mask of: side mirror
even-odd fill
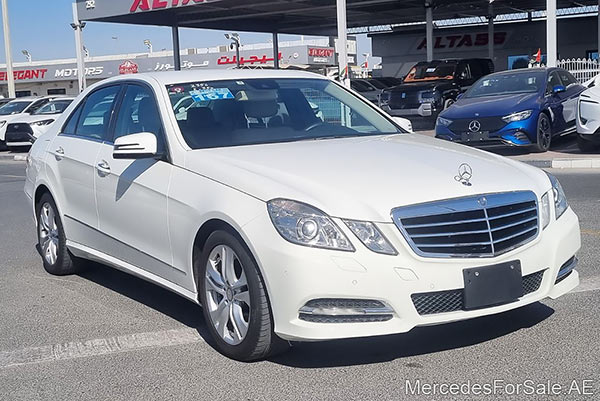
[[[566,88],[562,85],[557,85],[553,87],[552,93],[555,94],[561,93],[566,91]]]
[[[113,150],[113,159],[138,159],[155,157],[157,154],[157,141],[156,136],[152,133],[144,132],[142,133],[132,134],[120,137],[115,140]]]
[[[402,128],[406,131],[413,134],[413,130],[411,121],[405,118],[399,117],[392,117],[393,121]]]

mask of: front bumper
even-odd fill
[[[449,127],[436,124],[435,130],[436,132],[436,138],[448,140],[453,142],[479,146],[507,145],[510,146],[528,146],[537,142],[537,115],[532,115],[526,120],[509,123],[497,130],[487,131],[485,125],[481,125],[480,133],[487,132],[483,139],[477,135],[472,139],[463,132],[455,132]],[[468,133],[471,134],[479,134],[477,133]]]
[[[547,297],[556,298],[576,287],[579,282],[578,272],[574,270],[560,282],[555,284],[560,268],[573,257],[580,247],[580,236],[578,218],[569,208],[558,221],[554,221],[533,241],[510,252],[494,258],[444,259],[421,258],[413,253],[393,223],[377,225],[398,251],[398,256],[381,255],[370,251],[360,243],[341,221],[335,219],[337,224],[355,244],[356,252],[343,252],[304,247],[288,243],[280,237],[267,216],[259,218],[244,226],[245,235],[256,240],[250,244],[265,279],[275,324],[275,332],[284,339],[310,341],[382,335],[406,332],[417,326],[433,325],[499,313],[539,301]],[[411,298],[412,294],[453,290],[464,288],[462,269],[496,264],[515,260],[521,261],[523,277],[543,270],[543,277],[538,289],[509,304],[474,310],[420,315]],[[386,321],[334,323],[302,320],[299,313],[309,301],[319,299],[344,299],[375,300],[390,308],[392,317]]]
[[[435,111],[434,106],[430,103],[422,103],[418,108],[400,109],[394,109],[387,105],[382,105],[381,109],[393,116],[398,116],[402,117],[407,116],[415,116],[428,117],[433,115]]]

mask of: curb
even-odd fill
[[[4,153],[0,153],[0,160],[7,160],[22,161],[26,161],[27,159],[27,154],[20,154]]]
[[[590,158],[588,159],[561,159],[539,160],[518,160],[524,163],[540,168],[570,169],[581,169],[596,168],[600,169],[600,158]]]

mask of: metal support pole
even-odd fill
[[[176,72],[181,70],[181,60],[180,49],[179,30],[178,25],[173,25],[172,28],[173,51],[174,64],[174,68]]]
[[[433,61],[433,46],[434,48],[433,39],[433,6],[432,1],[426,0],[425,4],[426,16],[426,43],[427,57],[427,61]]]
[[[280,68],[279,63],[279,49],[278,36],[277,32],[273,32],[273,45],[274,65],[274,69],[278,69]]]
[[[547,0],[547,67],[556,67],[557,63],[557,30],[556,7],[556,0]]]
[[[490,2],[488,8],[488,55],[489,59],[494,60],[494,47],[495,43],[494,32],[494,16],[493,3]]]
[[[348,68],[347,43],[347,19],[346,0],[337,0],[337,14],[338,36],[338,60],[340,79],[346,87],[350,87],[349,73]]]
[[[78,88],[80,93],[86,89],[87,85],[85,70],[84,52],[82,36],[82,31],[84,24],[79,21],[77,6],[77,2],[72,4],[73,16],[73,22],[71,25],[74,29],[76,48],[77,70]]]
[[[241,65],[240,56],[240,43],[239,39],[237,40],[235,40],[234,43],[236,54],[236,65],[238,69],[239,69]]]
[[[12,98],[16,97],[14,77],[12,61],[12,56],[10,38],[10,32],[8,12],[7,4],[7,0],[2,0],[2,13],[3,17],[4,39],[5,43],[6,63],[6,71],[7,75],[8,89],[9,97]]]

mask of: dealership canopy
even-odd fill
[[[336,35],[337,29],[336,0],[78,0],[80,20],[136,24],[216,29],[234,31],[273,32],[312,35]],[[488,0],[346,0],[347,24],[348,28],[400,23],[423,22],[425,18],[425,8],[431,4],[436,19],[448,19],[472,16],[488,16]],[[531,11],[546,10],[548,0],[492,0],[495,14],[506,14]],[[556,0],[556,8],[566,8],[581,5],[598,5],[598,0]]]

